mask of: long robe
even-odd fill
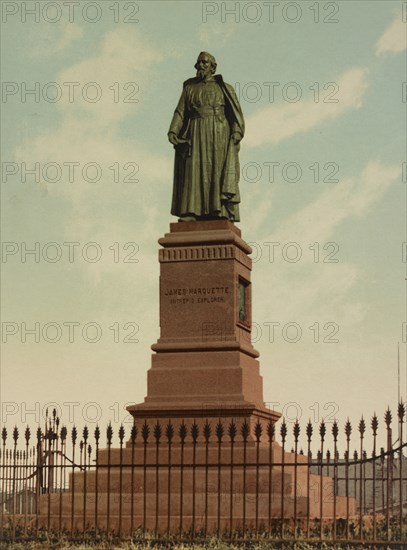
[[[244,134],[244,119],[238,100],[232,86],[225,83],[219,74],[214,79],[206,81],[195,78],[186,81],[169,129],[169,133],[173,132],[181,142],[175,148],[174,183],[171,213],[179,217],[193,215],[199,218],[225,217],[233,221],[239,221],[239,210],[240,196],[238,183],[240,170],[238,155],[240,146],[233,143],[230,136],[235,132],[242,138]]]

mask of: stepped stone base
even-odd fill
[[[307,457],[285,452],[274,440],[270,446],[269,433],[281,415],[265,407],[257,352],[251,344],[251,249],[243,240],[239,229],[227,220],[171,224],[169,233],[160,240],[160,338],[152,347],[154,353],[148,376],[148,393],[143,403],[128,407],[138,432],[135,445],[130,440],[121,448],[98,450],[98,468],[70,475],[69,493],[41,496],[41,523],[50,526],[82,530],[90,528],[128,532],[139,528],[161,534],[204,529],[208,534],[232,529],[269,527],[282,518],[332,518],[334,514],[333,482],[330,477],[308,474]],[[336,518],[355,515],[355,500],[336,497]],[[230,425],[236,430],[233,445],[230,436]],[[172,426],[173,436],[168,439],[167,424]],[[245,444],[242,435],[245,425],[248,431]],[[183,444],[180,438],[180,431],[186,430]],[[323,486],[321,515],[320,482]]]
[[[270,448],[251,441],[244,446],[239,440],[233,446],[223,443],[220,451],[215,440],[207,448],[205,443],[196,444],[195,449],[189,444],[182,449],[179,443],[159,445],[149,444],[146,453],[142,444],[132,448],[99,450],[99,470],[71,474],[69,493],[41,496],[41,523],[56,528],[71,529],[72,517],[74,529],[108,529],[125,533],[139,529],[163,534],[191,530],[194,525],[195,532],[206,528],[207,533],[240,529],[244,524],[247,529],[266,527],[282,518],[292,521],[295,515],[298,520],[320,518],[320,475],[311,474],[308,479],[306,457],[284,452],[284,473],[282,465],[268,468]],[[322,476],[323,492],[322,518],[334,518],[333,482],[330,477]],[[336,497],[336,518],[345,518],[347,514],[345,497]],[[271,449],[273,462],[281,464],[283,456],[281,447],[274,442]],[[348,498],[349,516],[355,516],[355,500]],[[296,481],[292,463],[298,462]],[[101,466],[108,460],[110,454],[111,468]],[[250,466],[243,467],[244,457]],[[48,520],[48,503],[50,503],[50,516]]]

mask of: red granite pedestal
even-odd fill
[[[224,418],[239,416],[266,418],[275,421],[280,416],[266,409],[263,400],[262,378],[259,372],[258,352],[253,348],[251,341],[251,287],[250,276],[252,264],[250,257],[251,248],[242,240],[240,230],[227,220],[200,222],[182,222],[171,224],[171,231],[158,241],[162,247],[159,253],[160,269],[160,339],[153,346],[152,364],[148,374],[148,392],[144,402],[128,409],[135,419],[180,416],[186,417],[213,416]]]
[[[251,344],[251,250],[235,225],[225,220],[172,223],[169,232],[160,241],[160,339],[153,346],[152,364],[148,372],[148,391],[144,402],[127,408],[134,418],[139,440],[148,431],[148,443],[134,445],[129,441],[124,449],[99,450],[98,464],[135,465],[121,468],[99,468],[98,472],[78,473],[72,475],[70,493],[63,496],[59,520],[69,528],[74,498],[74,524],[77,529],[95,526],[95,502],[98,502],[97,527],[126,531],[140,527],[162,533],[176,533],[183,529],[204,529],[208,532],[269,524],[271,518],[297,518],[321,517],[319,495],[322,481],[324,502],[322,517],[333,516],[332,480],[327,476],[308,475],[307,457],[284,452],[267,434],[281,415],[265,407],[257,352]],[[345,516],[345,499],[336,497],[336,516]],[[301,464],[294,480],[294,468],[281,467],[281,462]],[[231,467],[232,463],[263,464],[259,467]],[[165,433],[170,424],[174,434],[170,443]],[[231,424],[237,431],[232,443],[229,431]],[[83,498],[85,484],[87,504],[84,519]],[[212,436],[207,441],[204,435],[209,424]],[[180,429],[186,429],[184,443],[179,438]],[[242,435],[243,425],[249,428],[246,440]],[[224,431],[219,444],[219,423]],[[157,443],[156,427],[160,426],[160,436]],[[256,429],[262,432],[262,438],[256,438]],[[312,487],[312,499],[307,491],[308,485]],[[354,501],[349,514],[354,513]],[[193,429],[197,435],[194,443]]]

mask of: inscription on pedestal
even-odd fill
[[[171,288],[165,290],[163,294],[169,297],[169,302],[171,305],[182,304],[210,304],[218,302],[225,302],[229,296],[231,291],[230,287],[226,286],[219,287],[193,287]]]
[[[251,261],[249,257],[251,249],[241,238],[239,230],[229,222],[222,221],[172,224],[170,233],[158,241],[163,245],[159,255],[160,267],[160,336],[158,344],[162,346],[174,345],[191,347],[194,343],[199,347],[210,342],[222,343],[229,349],[233,343],[246,351],[253,350],[250,341],[251,319],[251,292],[250,279]]]

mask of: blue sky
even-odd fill
[[[319,2],[319,22],[315,22],[315,2],[279,2],[271,22],[266,2],[239,2],[239,16],[223,13],[236,2],[120,2],[119,23],[114,23],[114,1],[97,2],[101,17],[96,23],[87,22],[79,9],[71,23],[65,8],[58,23],[45,21],[59,15],[41,1],[38,24],[30,15],[24,23],[21,2],[3,2],[17,6],[17,14],[3,13],[2,63],[3,97],[2,109],[3,197],[2,234],[10,253],[3,257],[3,319],[11,333],[3,345],[2,394],[10,422],[21,422],[23,408],[36,409],[51,401],[59,404],[67,422],[68,403],[78,403],[77,412],[97,402],[105,420],[113,416],[115,407],[142,401],[146,392],[146,374],[150,361],[150,346],[158,337],[158,282],[157,239],[169,229],[173,152],[165,136],[184,80],[194,74],[193,66],[200,50],[208,50],[217,57],[218,71],[238,90],[248,129],[241,147],[241,231],[254,248],[253,315],[264,383],[264,399],[292,416],[296,410],[305,422],[319,402],[321,417],[334,411],[340,421],[382,411],[397,400],[397,346],[400,342],[402,388],[406,387],[406,351],[401,329],[405,318],[405,265],[402,261],[402,244],[406,239],[406,192],[401,173],[405,155],[405,104],[402,100],[402,82],[406,80],[406,28],[402,1],[350,1]],[[60,340],[54,343],[28,336],[22,343],[22,322],[28,325],[56,323],[63,329]],[[70,344],[66,322],[79,322],[79,332],[90,321],[103,329],[99,342],[89,343],[78,333]],[[295,323],[303,332],[298,343],[285,341],[280,327],[271,342],[269,323]],[[44,254],[62,250],[60,261],[20,259],[24,244],[31,249],[36,241]],[[82,168],[93,162],[102,171],[97,182],[83,180]],[[333,326],[338,326],[337,343],[314,342],[317,326],[322,340]],[[133,325],[123,328],[126,323],[138,324],[137,343],[122,343]],[[39,162],[41,175],[22,178],[23,163],[30,167]],[[82,100],[82,92],[95,93],[94,81],[103,95],[98,102]],[[48,162],[61,169],[61,180],[52,182],[54,172],[41,173]],[[30,94],[22,101],[24,85],[32,89],[37,81],[40,93],[38,101]],[[102,251],[100,262],[86,261],[83,253]],[[75,242],[74,261],[70,262],[65,242]],[[302,251],[298,262],[284,260],[282,250],[289,255]],[[72,183],[65,163],[78,163]],[[137,5],[136,23],[123,23]],[[122,258],[133,251],[138,262],[125,263]],[[71,103],[66,82],[76,83]],[[270,163],[276,163],[274,182],[269,180]],[[271,243],[279,243],[274,260],[270,257]],[[59,89],[62,98],[54,103],[48,100]],[[333,169],[337,182],[323,181]],[[322,261],[330,251],[338,262]],[[119,343],[114,343],[115,327],[120,326]],[[134,181],[123,182],[123,176],[133,174]]]

